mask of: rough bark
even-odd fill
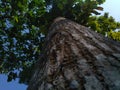
[[[44,52],[39,61],[36,65],[35,71],[32,78],[28,88],[28,90],[120,90],[120,43],[107,38],[93,31],[86,27],[80,25],[67,19],[63,18],[57,18],[54,22],[49,30],[49,33],[46,39],[46,43],[44,48]]]

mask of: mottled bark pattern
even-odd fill
[[[120,43],[116,42],[105,37],[85,27],[64,18],[57,18],[54,22],[51,27],[48,35],[46,39],[46,44],[44,48],[44,52],[42,56],[40,57],[40,61],[36,65],[35,72],[31,81],[29,85],[28,90],[120,90]]]

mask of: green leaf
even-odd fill
[[[58,7],[61,11],[63,9],[63,5],[60,3],[59,2]]]
[[[18,17],[16,16],[14,16],[15,21],[18,23]]]

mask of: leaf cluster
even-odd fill
[[[89,18],[88,25],[89,27],[97,32],[109,37],[110,37],[116,40],[119,40],[120,36],[119,37],[119,32],[116,32],[116,29],[120,29],[120,22],[116,22],[114,18],[111,16],[110,17],[108,13],[104,13],[104,15],[100,16],[96,17],[98,16],[92,16]]]

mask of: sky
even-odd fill
[[[0,90],[26,90],[27,86],[23,84],[18,84],[18,78],[16,81],[8,82],[7,81],[7,76],[3,75],[0,75]]]
[[[103,16],[104,11],[105,12],[109,12],[109,15],[115,18],[116,21],[120,22],[120,0],[106,0],[106,2],[105,3],[101,5],[104,9],[105,10],[101,12]]]
[[[104,9],[105,10],[101,12],[102,14],[101,15],[105,14],[104,13],[104,12],[108,12],[110,16],[114,17],[116,21],[119,21],[120,23],[120,0],[106,0],[106,2],[102,5],[101,5]],[[10,82],[7,82],[7,76],[3,75],[0,75],[0,90],[26,90],[27,86],[23,84],[18,84],[18,80]]]

